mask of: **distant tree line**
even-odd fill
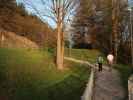
[[[117,57],[116,59],[124,63],[128,63],[129,65],[131,58],[131,49],[129,40],[130,34],[128,37],[128,32],[126,33],[124,33],[125,28],[129,18],[129,12],[126,10],[127,6],[127,2],[125,2],[125,0],[118,1],[116,0],[80,0],[80,6],[78,9],[72,24],[71,26],[75,29],[72,30],[73,36],[73,40],[75,44],[74,46],[79,47],[83,44],[87,44],[89,45],[91,44],[93,48],[97,48],[106,54],[112,51]],[[127,37],[125,41],[124,38],[124,37]],[[124,59],[126,58],[127,60]],[[116,44],[117,42],[117,46]]]

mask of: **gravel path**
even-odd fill
[[[114,69],[111,71],[110,71],[106,69],[105,69],[101,72],[96,71],[95,80],[95,84],[94,91],[93,100],[123,100],[125,96],[124,89],[121,85],[119,73],[118,71]]]

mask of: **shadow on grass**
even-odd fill
[[[40,86],[36,87],[31,83],[23,83],[15,84],[11,82],[7,81],[3,81],[3,85],[1,82],[0,90],[1,88],[0,92],[1,94],[0,96],[3,97],[3,96],[9,99],[6,100],[80,100],[85,87],[86,81],[81,79],[80,77],[76,77],[75,75],[70,75],[70,76],[65,78],[63,81],[50,86],[43,88],[45,87],[41,87],[40,89]]]

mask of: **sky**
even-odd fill
[[[29,6],[31,2],[41,13],[40,14],[40,16],[38,16],[38,17],[43,16],[41,19],[43,19],[44,22],[49,24],[51,27],[56,28],[56,23],[51,19],[45,16],[44,18],[43,14],[42,16],[41,14],[47,13],[45,14],[49,14],[48,9],[47,11],[48,7],[44,6],[41,1],[42,0],[16,0],[18,4],[21,3],[23,3],[26,8],[26,9],[29,13],[36,14],[35,10],[30,6]],[[47,5],[49,5],[48,0],[43,0],[46,1],[47,1]],[[26,1],[26,3],[25,3],[22,1]]]
[[[128,5],[133,7],[133,0],[129,0],[128,4],[130,4]]]
[[[41,11],[40,15],[41,14],[45,14],[43,13],[49,14],[49,11],[46,9],[44,9],[49,7],[44,6],[41,1],[42,0],[16,0],[18,4],[19,3],[23,3],[23,1],[27,1],[25,2],[28,3],[30,6],[31,1],[35,7],[36,6],[37,9]],[[56,23],[54,21],[47,17],[43,17],[44,20],[43,21],[49,24],[51,27],[56,28]],[[24,2],[24,4],[26,8],[29,13],[36,14],[35,10],[31,7],[30,7],[26,4]],[[128,3],[130,7],[133,7],[133,0],[128,0]],[[48,1],[49,0],[43,0],[47,2],[46,5],[49,6],[50,5]]]

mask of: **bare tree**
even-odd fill
[[[38,9],[36,5],[33,2],[33,0],[23,0],[25,4],[27,4],[28,7],[32,8],[41,19],[45,19],[43,18],[46,17],[50,18],[56,23],[57,29],[57,48],[56,61],[57,67],[60,71],[61,70],[63,69],[64,53],[64,36],[63,27],[68,17],[70,18],[70,15],[72,19],[72,15],[73,16],[75,12],[77,7],[78,7],[78,0],[40,0],[41,4],[43,5],[44,9],[43,11]],[[48,12],[45,12],[46,11]]]

